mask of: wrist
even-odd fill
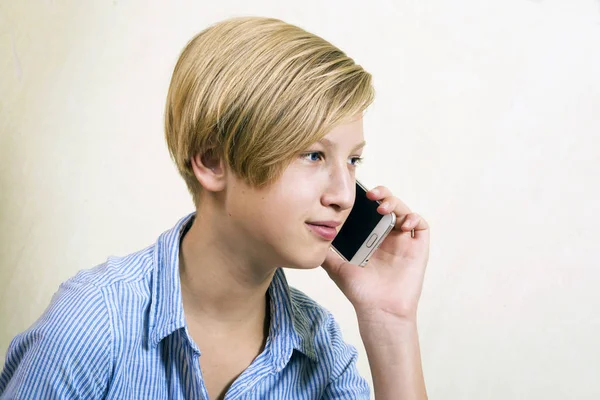
[[[417,313],[416,309],[404,310],[401,312],[391,312],[383,309],[363,308],[355,308],[357,319],[360,326],[388,327],[402,329],[406,327],[410,327],[417,324]]]
[[[381,344],[389,344],[403,342],[407,340],[412,340],[417,333],[417,323],[416,314],[412,317],[401,317],[383,312],[367,313],[357,314],[360,335],[365,343],[370,342]]]

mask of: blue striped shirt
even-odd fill
[[[82,271],[61,285],[45,312],[29,329],[15,337],[9,347],[0,380],[0,399],[209,399],[200,369],[201,352],[189,334],[182,305],[178,261],[180,240],[195,217],[193,213],[179,220],[176,226],[160,235],[156,243],[142,250],[123,257],[109,257],[106,262],[91,269]],[[301,292],[288,286],[283,270],[278,269],[268,290],[271,307],[270,329],[264,350],[228,389],[225,399],[369,399],[369,386],[359,375],[356,366],[357,353],[354,347],[344,342],[339,327],[330,313]]]

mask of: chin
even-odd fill
[[[290,268],[299,269],[314,269],[322,265],[325,260],[329,246],[323,250],[314,251],[310,254],[305,253],[296,257],[290,264]]]

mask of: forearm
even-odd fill
[[[359,317],[359,324],[361,335],[367,354],[372,376],[376,400],[406,400],[427,399],[426,391],[422,369],[419,341],[416,321],[401,321],[390,319],[383,319],[376,321],[361,322]]]

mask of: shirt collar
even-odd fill
[[[179,329],[186,328],[186,324],[182,301],[179,271],[179,254],[181,238],[194,221],[195,212],[180,219],[174,227],[160,235],[154,247],[151,289],[151,300],[149,316],[149,330],[148,339],[150,347],[155,347],[163,339]],[[318,361],[311,332],[310,323],[304,315],[296,309],[292,301],[289,285],[282,269],[278,268],[275,273],[269,289],[271,317],[267,349],[271,353],[274,369],[279,370],[285,366],[291,357],[293,350],[297,350],[314,361]]]
[[[179,271],[179,256],[180,242],[183,235],[194,220],[195,213],[191,213],[178,221],[174,227],[162,233],[159,237],[154,247],[151,289],[151,300],[149,318],[149,333],[148,338],[150,347],[154,347],[163,339],[180,328],[185,328],[186,324],[182,301]]]
[[[304,313],[297,309],[297,305],[293,303],[289,285],[285,276],[283,269],[278,268],[275,273],[269,289],[271,316],[269,339],[270,341],[270,348],[272,352],[274,366],[277,371],[281,370],[288,362],[292,356],[293,350],[297,350],[312,360],[316,362],[318,359],[315,349],[312,331],[312,323]]]

